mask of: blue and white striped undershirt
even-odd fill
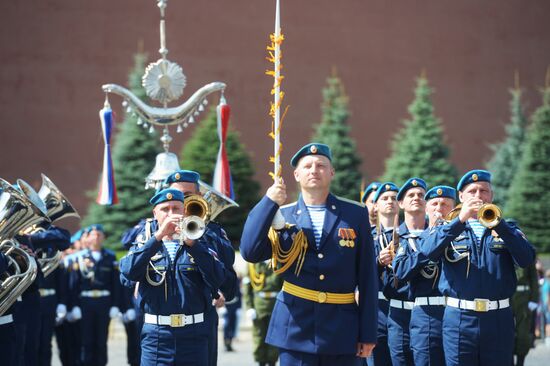
[[[306,205],[312,224],[313,229],[316,243],[316,247],[319,248],[320,242],[322,235],[323,228],[324,222],[325,217],[326,205]]]
[[[485,230],[485,227],[476,219],[468,219],[468,222],[470,226],[476,235],[477,241],[479,244]]]
[[[424,230],[422,229],[418,230],[411,230],[409,231],[411,235],[412,236],[416,238],[420,237],[420,236]]]
[[[169,255],[172,262],[174,262],[176,254],[176,253],[180,245],[178,241],[170,240],[163,240],[163,244],[167,251]]]

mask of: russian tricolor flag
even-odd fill
[[[99,111],[99,113],[104,140],[105,145],[104,149],[103,170],[96,202],[101,205],[112,205],[118,203],[118,199],[116,191],[111,153],[110,142],[112,130],[114,124],[113,113],[107,100],[105,102],[104,108]]]

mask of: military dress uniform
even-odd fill
[[[253,309],[255,314],[253,321],[254,360],[261,365],[269,364],[274,365],[279,357],[278,348],[265,343],[269,324],[277,296],[282,288],[283,282],[282,276],[276,275],[271,268],[269,259],[266,261],[253,264],[249,264],[249,276],[243,281],[245,284],[244,290],[246,304],[248,309]]]
[[[443,264],[438,288],[446,298],[446,306],[443,319],[443,345],[447,365],[511,365],[514,345],[514,327],[510,299],[516,288],[517,281],[514,266],[526,267],[534,261],[535,251],[517,226],[502,219],[492,230],[485,229],[479,241],[469,222],[462,223],[458,217],[447,224],[430,228],[428,235],[424,235],[424,241],[420,251],[434,262],[440,260]],[[467,184],[477,181],[490,182],[490,174],[485,171],[470,171],[462,178],[457,187],[459,191]]]
[[[165,246],[153,236],[142,245],[135,245],[121,261],[121,277],[127,281],[139,282],[138,290],[140,298],[140,307],[144,313],[144,323],[141,342],[142,352],[141,365],[206,365],[208,361],[208,338],[211,332],[207,318],[212,299],[212,290],[219,288],[226,277],[226,270],[217,257],[217,253],[209,248],[208,242],[220,239],[208,228],[204,235],[195,241],[193,246],[182,245],[177,250],[173,261]],[[156,204],[175,199],[183,202],[183,193],[174,189],[165,189],[156,194],[150,202]]]
[[[538,275],[534,264],[524,268],[520,268],[516,267],[516,275],[518,280],[516,290],[512,298],[512,306],[515,322],[515,342],[514,353],[518,359],[516,365],[522,365],[524,359],[534,344],[534,340],[533,323],[534,319],[533,312],[538,304],[540,295],[539,290]]]
[[[91,365],[103,366],[107,364],[107,341],[110,319],[117,316],[119,312],[118,306],[120,302],[120,290],[118,264],[114,252],[102,247],[100,259],[96,260],[90,250],[85,250],[78,261],[78,271],[73,271],[76,275],[76,282],[78,298],[78,305],[82,311],[81,330],[81,340],[82,344],[81,361],[84,366]]]
[[[241,253],[244,259],[253,263],[262,262],[274,256],[269,234],[279,247],[281,252],[290,250],[296,238],[304,245],[301,257],[281,275],[284,281],[282,290],[277,297],[266,339],[267,343],[281,349],[281,364],[297,364],[300,356],[313,364],[325,362],[342,365],[356,364],[357,343],[375,343],[377,315],[376,307],[377,287],[372,237],[369,230],[368,210],[361,204],[328,194],[322,236],[317,249],[311,221],[305,203],[301,197],[295,202],[280,208],[286,222],[286,227],[270,234],[271,223],[280,206],[266,196],[252,209],[245,224],[241,241]],[[354,302],[354,293],[357,287],[359,294],[359,303]]]
[[[422,246],[422,236],[430,231],[426,230],[419,238],[411,236],[402,241],[396,256],[392,264],[396,278],[402,282],[409,281],[410,298],[414,300],[414,306],[411,313],[410,328],[410,345],[413,355],[415,366],[428,365],[434,366],[445,365],[442,340],[442,323],[444,311],[445,298],[439,290],[438,284],[441,268],[441,261],[433,262],[418,249]],[[456,199],[456,192],[453,187],[437,186],[429,190],[425,196],[425,200],[440,197]]]

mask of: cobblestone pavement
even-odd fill
[[[233,343],[234,352],[225,352],[223,344],[223,334],[219,333],[220,337],[218,365],[223,366],[251,366],[255,365],[252,355],[252,340],[250,328],[244,325],[239,331],[237,338]],[[109,361],[109,366],[122,366],[127,364],[126,355],[126,337],[124,329],[119,321],[112,322],[108,343]],[[526,359],[525,366],[546,366],[550,365],[550,346],[545,346],[543,342],[537,342],[536,346],[528,355]],[[61,366],[58,356],[57,347],[54,339],[52,366]]]

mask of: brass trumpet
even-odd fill
[[[495,227],[501,221],[502,217],[502,212],[500,208],[496,205],[491,203],[486,203],[479,208],[477,216],[480,223],[487,228],[491,229]],[[449,222],[458,217],[462,207],[462,204],[459,204],[451,211],[445,216],[445,221]]]

